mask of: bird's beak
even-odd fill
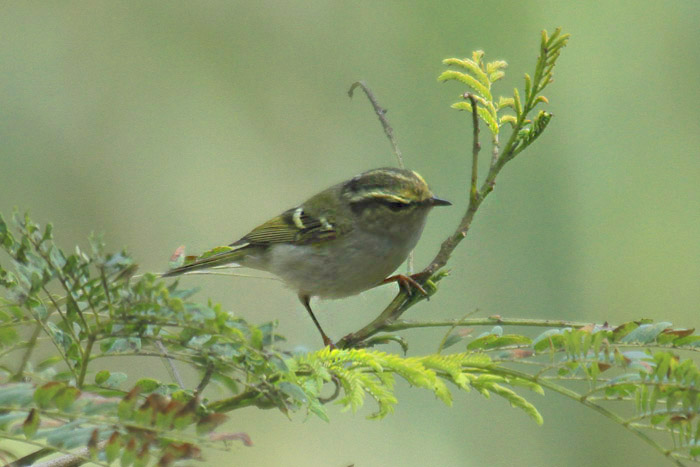
[[[435,197],[433,197],[428,200],[431,206],[448,206],[452,205],[452,203],[446,200]]]

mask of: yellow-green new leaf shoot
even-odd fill
[[[488,75],[489,79],[492,83],[501,79],[505,76],[505,73],[502,71],[497,71],[490,74]]]
[[[561,32],[561,27],[555,29],[551,36],[548,36],[546,30],[542,30],[543,36],[543,38],[547,38],[543,41],[546,47],[551,47],[552,43],[558,38]]]
[[[554,53],[558,54],[561,48],[565,47],[570,37],[570,34],[566,34],[560,38],[549,47],[549,49],[550,53]]]
[[[532,404],[512,390],[498,384],[493,384],[489,389],[493,392],[506,399],[510,402],[511,406],[516,408],[520,408],[532,418],[539,425],[543,425],[543,420],[542,416]]]
[[[514,87],[514,108],[518,117],[522,114],[522,105],[518,89]]]
[[[448,406],[452,406],[452,397],[450,392],[445,383],[441,379],[436,379],[433,390],[437,398],[439,399]]]
[[[508,98],[501,96],[500,95],[497,107],[498,109],[499,110],[505,107],[509,107],[515,109],[515,102],[514,98]]]
[[[545,96],[541,95],[535,99],[535,105],[541,102],[547,104],[549,103],[548,99]]]
[[[472,112],[472,107],[470,102],[463,101],[465,102],[458,102],[451,104],[451,108],[459,110],[463,110],[468,112]]]
[[[492,99],[489,89],[478,80],[471,75],[452,70],[446,70],[438,77],[438,81],[444,82],[450,80],[457,80],[467,85],[480,96],[488,100]]]
[[[453,382],[462,389],[468,389],[468,380],[462,371],[461,364],[461,359],[453,356],[430,355],[421,359],[422,364],[430,369],[443,372],[449,375]],[[456,357],[461,357],[458,353]]]
[[[528,100],[529,102],[532,90],[531,88],[532,86],[532,81],[530,76],[526,72],[525,77],[525,98],[527,102]]]
[[[472,60],[480,66],[481,66],[483,58],[485,54],[486,53],[482,50],[477,50],[472,52]]]
[[[461,67],[467,70],[476,78],[486,87],[490,87],[489,79],[479,65],[473,61],[469,59],[464,59],[451,58],[443,60],[443,64],[448,65],[456,65]]]
[[[508,66],[506,61],[501,60],[497,60],[495,61],[489,62],[486,66],[486,71],[489,75],[490,74],[494,72],[499,71],[507,67]]]
[[[499,134],[499,126],[494,116],[485,108],[481,106],[477,106],[477,112],[479,116],[488,126],[490,131],[494,134]],[[466,102],[458,102],[451,105],[451,108],[471,112],[472,108],[470,103],[465,101]]]
[[[544,51],[546,49],[549,38],[546,30],[542,30],[541,33],[541,49]],[[555,29],[555,32],[552,37],[556,37],[554,35],[558,35]]]
[[[499,133],[499,126],[497,121],[493,114],[486,109],[487,108],[479,107],[477,109],[479,116],[483,119],[490,129],[491,133],[495,135]]]

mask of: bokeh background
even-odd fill
[[[645,316],[692,328],[700,325],[700,91],[700,5],[695,1],[658,2],[462,1],[387,1],[4,2],[0,8],[0,212],[8,216],[13,208],[29,209],[38,222],[53,221],[61,246],[84,245],[90,231],[103,232],[110,248],[127,247],[145,271],[164,271],[171,252],[182,243],[192,253],[237,239],[255,226],[319,190],[369,168],[396,164],[389,145],[364,96],[349,100],[345,92],[354,80],[365,79],[388,111],[408,166],[422,173],[438,194],[456,205],[434,212],[416,253],[417,265],[425,265],[466,208],[470,137],[469,115],[449,109],[462,88],[436,82],[443,57],[468,56],[475,48],[509,62],[508,76],[495,93],[509,94],[535,66],[540,29],[561,26],[573,36],[556,69],[556,82],[546,91],[555,117],[542,139],[506,167],[451,263],[452,273],[434,299],[410,310],[409,318],[456,318],[479,307],[483,315],[620,322]],[[396,413],[381,422],[365,420],[372,407],[353,415],[331,408],[331,422],[252,409],[236,412],[227,428],[249,433],[256,446],[206,454],[208,465],[391,466],[507,466],[663,465],[662,457],[618,425],[557,395],[530,396],[546,420],[542,428],[500,399],[486,400],[475,394],[457,394],[453,408],[447,408],[429,394],[400,385]],[[254,323],[277,319],[290,348],[316,349],[321,342],[295,295],[274,281],[197,276],[183,280]],[[393,287],[383,287],[354,298],[317,304],[320,321],[337,338],[369,321],[395,293]],[[441,334],[418,330],[407,334],[414,354],[434,350]],[[149,361],[138,372],[158,372]]]

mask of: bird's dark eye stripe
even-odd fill
[[[398,211],[412,206],[412,204],[410,203],[405,203],[396,201],[382,200],[381,202],[391,209],[391,210]]]
[[[350,206],[353,212],[358,214],[370,207],[375,206],[382,205],[394,212],[404,211],[413,208],[420,203],[395,201],[389,199],[377,197],[369,197],[350,202]]]

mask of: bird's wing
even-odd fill
[[[298,207],[289,210],[257,227],[238,241],[230,245],[234,247],[252,245],[262,246],[282,243],[299,244],[305,244],[332,239],[336,237],[338,233],[332,217],[321,215],[313,215],[309,213],[302,207]]]
[[[184,265],[167,271],[162,277],[173,276],[197,270],[205,269],[237,262],[247,255],[251,248],[262,247],[285,243],[298,245],[302,245],[326,241],[337,237],[340,231],[347,232],[347,228],[337,229],[332,215],[313,215],[307,212],[304,207],[297,207],[289,210],[259,226],[239,240],[227,246],[214,248],[197,257],[188,257]]]

